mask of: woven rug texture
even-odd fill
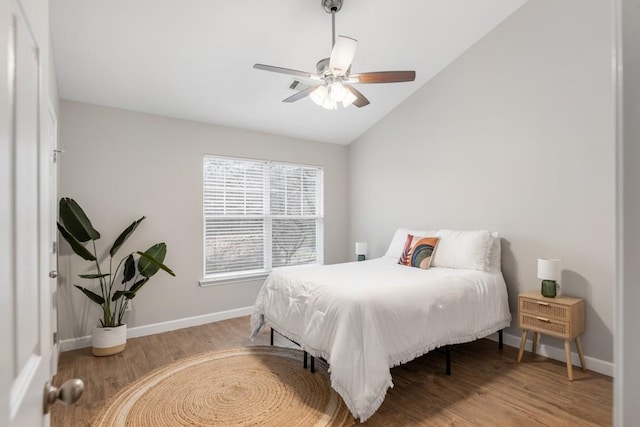
[[[302,351],[288,348],[261,346],[210,352],[181,360],[153,372],[128,386],[112,399],[94,420],[92,427],[117,426],[140,427],[183,426],[350,426],[354,424],[354,420],[341,398],[330,386],[326,363],[316,359],[316,373],[302,368]]]

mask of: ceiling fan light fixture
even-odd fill
[[[314,103],[322,107],[327,97],[328,93],[326,86],[322,85],[317,87],[313,92],[311,92],[309,96]]]
[[[345,89],[345,95],[342,100],[343,108],[345,108],[351,105],[357,98],[356,96],[349,91]]]
[[[343,85],[339,82],[335,82],[330,85],[329,95],[335,102],[339,102],[343,101],[347,93],[347,91]]]
[[[304,71],[262,64],[254,64],[255,69],[294,76],[298,81],[307,82],[305,88],[284,99],[283,102],[292,103],[309,96],[315,104],[329,110],[336,110],[339,102],[346,108],[351,104],[360,109],[370,104],[369,100],[358,90],[352,84],[367,84],[409,82],[415,81],[415,71],[380,71],[351,74],[351,65],[356,52],[357,40],[346,36],[335,36],[335,15],[342,7],[344,0],[320,0],[324,10],[332,16],[332,49],[330,57],[319,60],[316,64],[317,73],[311,73]]]
[[[328,95],[325,99],[323,105],[322,103],[322,107],[328,110],[336,110],[337,108],[337,103],[329,96]]]

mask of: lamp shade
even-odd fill
[[[356,242],[355,245],[355,254],[358,255],[367,255],[368,251],[367,244],[367,242]]]
[[[538,267],[537,274],[538,278],[544,280],[548,280],[559,281],[560,277],[560,259],[556,259],[538,258]]]

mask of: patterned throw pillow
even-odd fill
[[[428,269],[430,267],[433,254],[439,241],[439,237],[421,237],[408,234],[403,251],[398,262],[398,264],[424,269]]]

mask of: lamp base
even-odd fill
[[[365,256],[364,254],[360,254],[359,256],[358,254],[358,259],[356,260],[360,261],[364,261],[365,260]]]
[[[541,294],[545,297],[552,298],[556,297],[556,281],[554,280],[543,280],[541,286]]]

